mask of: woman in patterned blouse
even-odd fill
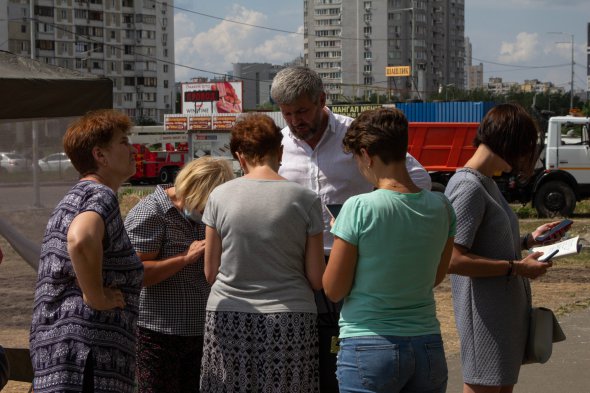
[[[132,123],[127,116],[114,110],[102,110],[87,114],[72,124],[64,136],[64,149],[81,178],[59,203],[50,217],[42,243],[30,338],[31,358],[35,374],[33,385],[35,392],[130,392],[134,391],[135,367],[136,323],[138,312],[139,295],[143,279],[143,265],[134,250],[124,229],[116,193],[121,184],[135,172],[134,152],[127,135]]]
[[[138,393],[198,393],[205,318],[205,307],[210,289],[203,272],[203,258],[205,243],[205,227],[200,218],[210,193],[217,186],[233,178],[232,166],[227,159],[204,156],[189,163],[179,172],[174,184],[157,186],[155,191],[141,200],[129,213],[125,220],[125,227],[136,251],[144,264],[145,272],[144,286],[140,296],[140,313],[138,323],[137,368]]]

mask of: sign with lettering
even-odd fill
[[[379,104],[359,104],[357,105],[333,105],[329,106],[330,110],[334,113],[351,117],[356,118],[362,111],[378,109],[383,106]]]
[[[386,77],[394,77],[409,76],[411,75],[410,70],[410,66],[389,66],[384,69],[386,70],[385,71]]]

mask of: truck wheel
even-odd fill
[[[540,217],[553,217],[558,215],[566,217],[571,215],[575,209],[576,201],[575,195],[572,189],[567,183],[560,181],[550,181],[550,182],[543,184],[536,193],[534,200],[535,207]]]
[[[165,184],[169,183],[171,180],[171,175],[169,171],[165,168],[161,169],[159,176],[160,183]]]
[[[435,192],[439,192],[444,193],[446,188],[442,183],[434,182],[432,182],[431,191]]]
[[[171,170],[171,181],[174,182],[180,170],[179,168],[175,168]]]

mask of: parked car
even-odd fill
[[[20,172],[24,171],[28,169],[27,161],[25,157],[20,154],[16,153],[4,152],[0,152],[0,172],[6,172],[11,173]]]
[[[45,157],[38,160],[39,169],[43,172],[70,172],[74,170],[70,160],[65,153],[61,152],[62,153],[57,153],[51,154]]]

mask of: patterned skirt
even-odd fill
[[[319,392],[318,343],[316,315],[309,313],[262,313],[212,312],[208,311],[206,317],[201,375],[201,392]]]

